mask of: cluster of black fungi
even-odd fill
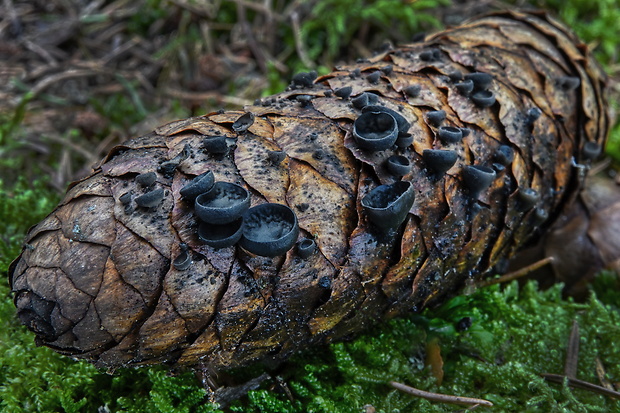
[[[210,170],[193,179],[180,190],[181,197],[189,203],[193,203],[195,213],[199,220],[198,235],[199,239],[206,244],[217,249],[229,247],[237,244],[252,254],[268,257],[283,255],[294,246],[299,234],[299,228],[297,218],[293,210],[286,205],[275,203],[265,203],[250,207],[250,192],[240,185],[216,180]],[[299,242],[298,253],[302,258],[307,258],[314,252],[315,244],[312,239],[304,239]],[[187,253],[183,251],[177,259],[184,263]]]

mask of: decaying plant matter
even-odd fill
[[[119,366],[152,364],[201,365],[216,371],[260,360],[282,360],[298,349],[351,335],[380,320],[435,303],[486,274],[552,223],[562,209],[576,197],[583,183],[584,169],[602,149],[609,124],[604,95],[605,76],[584,47],[566,28],[542,13],[504,12],[486,16],[426,38],[423,42],[388,51],[318,78],[312,73],[297,74],[288,90],[240,111],[222,112],[173,122],[114,148],[89,177],[73,184],[57,209],[29,232],[22,255],[11,266],[10,279],[20,320],[36,333],[38,343],[113,370]]]

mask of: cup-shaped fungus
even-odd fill
[[[587,160],[592,160],[597,158],[601,153],[602,149],[600,145],[596,142],[593,141],[589,141],[585,143],[583,147],[582,152],[583,157]]]
[[[529,188],[518,188],[518,197],[519,203],[517,207],[519,210],[524,211],[528,210],[534,207],[538,202],[540,198],[539,193],[535,189]]]
[[[296,242],[299,232],[299,228],[297,218],[294,212],[286,205],[274,203],[264,203],[251,208],[244,214],[244,224],[243,233],[239,245],[249,252],[260,256],[273,257],[286,253]]]
[[[378,105],[374,105],[369,101],[369,105],[364,107],[362,110],[363,113],[368,112],[383,112],[388,114],[392,116],[396,121],[398,126],[398,130],[400,134],[407,133],[411,125],[403,116],[394,110]]]
[[[469,80],[465,80],[461,82],[456,83],[455,86],[460,93],[465,96],[469,96],[474,89],[474,83],[470,78]]]
[[[436,127],[440,126],[442,122],[446,119],[446,112],[443,110],[438,110],[436,111],[430,111],[426,114],[426,118],[429,123],[433,126],[437,126]]]
[[[241,116],[232,124],[232,128],[235,132],[240,133],[246,132],[252,125],[254,122],[255,118],[254,114],[250,112],[246,112],[245,114]]]
[[[158,206],[162,201],[164,197],[164,189],[159,188],[142,195],[136,198],[135,201],[138,206],[145,208],[154,208]]]
[[[475,93],[470,97],[473,102],[478,106],[483,108],[490,107],[496,102],[496,98],[493,92],[486,90],[480,91]]]
[[[458,155],[456,151],[448,150],[441,150],[425,149],[422,155],[427,167],[439,176],[445,174],[456,162]]]
[[[316,245],[315,241],[309,238],[305,238],[297,243],[297,253],[302,259],[306,259],[310,257],[314,253],[316,249]]]
[[[225,154],[229,152],[234,140],[225,136],[211,136],[207,137],[202,141],[204,149],[208,152],[214,154]]]
[[[462,129],[456,127],[446,126],[441,126],[438,131],[438,136],[441,141],[445,144],[457,143],[461,141],[463,137],[463,133]]]
[[[386,230],[398,227],[406,218],[409,211],[414,203],[415,195],[413,187],[410,182],[404,181],[399,181],[392,184],[378,186],[371,191],[360,201],[370,222],[381,229]]]
[[[153,184],[157,179],[157,174],[154,172],[145,172],[147,173],[142,173],[136,176],[135,180],[138,184],[142,186],[147,187]]]
[[[464,184],[468,188],[470,196],[473,198],[478,198],[479,194],[490,186],[496,176],[496,172],[492,169],[488,167],[479,165],[465,165],[462,170],[462,176]]]
[[[485,89],[490,86],[493,80],[493,76],[487,73],[481,72],[475,72],[464,75],[464,80],[471,80],[477,90]]]
[[[238,242],[242,236],[244,224],[243,218],[240,217],[235,220],[227,224],[212,224],[204,222],[200,223],[198,230],[199,239],[206,244],[216,249],[224,248],[232,246]]]
[[[411,164],[408,158],[404,156],[400,155],[393,155],[387,159],[386,164],[387,168],[392,175],[399,176],[403,176],[408,174],[411,170]]]
[[[378,111],[370,111],[362,114],[355,120],[353,128],[353,135],[358,145],[363,148],[374,151],[379,151],[387,149],[393,146],[397,139],[399,131],[397,123],[393,116],[387,113]]]
[[[226,224],[236,220],[243,215],[250,205],[250,194],[246,189],[239,185],[232,183],[217,181],[213,186],[210,191],[199,195],[195,200],[195,211],[198,217],[204,222],[215,224]]]
[[[180,253],[173,261],[173,265],[175,269],[179,271],[183,271],[189,268],[192,262],[191,255],[189,251],[185,250]]]
[[[186,199],[190,201],[194,201],[196,197],[200,195],[209,191],[213,187],[214,183],[214,174],[210,170],[199,175],[194,178],[179,191],[181,196]]]

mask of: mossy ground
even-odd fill
[[[298,355],[279,370],[282,385],[273,379],[228,408],[235,412],[360,412],[369,404],[379,412],[429,412],[456,411],[463,408],[410,397],[388,387],[387,382],[394,380],[425,390],[491,400],[497,412],[620,412],[620,402],[582,390],[545,382],[540,373],[562,373],[568,338],[573,320],[579,322],[581,335],[578,378],[598,384],[595,368],[596,357],[603,362],[609,382],[620,383],[620,282],[616,274],[603,274],[592,284],[593,294],[585,304],[561,298],[561,285],[541,292],[534,282],[481,289],[468,296],[458,296],[434,311],[394,320],[352,341],[337,343]],[[164,367],[122,370],[111,376],[86,363],[75,361],[34,345],[33,336],[17,321],[6,277],[1,277],[0,292],[0,412],[214,412],[221,411],[207,402],[206,394],[190,371],[172,377]],[[6,274],[9,263],[19,252],[26,229],[44,217],[56,205],[60,195],[47,178],[30,183],[32,176],[46,176],[61,163],[62,145],[49,146],[51,155],[43,160],[28,157],[19,123],[29,109],[26,89],[24,104],[0,116],[0,170],[5,182],[0,181],[0,274]],[[296,71],[305,68],[309,59],[321,70],[327,68],[341,55],[345,42],[355,43],[365,22],[372,21],[372,31],[394,32],[389,26],[398,27],[402,34],[436,26],[440,20],[434,10],[450,1],[375,1],[361,13],[349,13],[360,1],[317,1],[317,10],[329,10],[329,18],[300,22],[304,35],[306,57],[294,53],[295,39],[287,23],[277,27],[290,53],[284,63]],[[610,73],[617,75],[620,0],[541,0],[528,3],[555,11],[587,41],[597,48],[597,55]],[[109,95],[103,100],[89,103],[108,121],[105,133],[130,133],[130,126],[142,120],[152,108],[142,104],[134,84],[126,84],[126,95]],[[167,2],[150,0],[151,11],[131,20],[132,34],[143,35],[158,19],[165,19]],[[439,343],[444,364],[444,382],[439,386],[425,363],[425,347],[431,340]],[[177,48],[199,39],[188,18],[186,28],[160,50],[159,55],[169,55]],[[265,93],[277,92],[287,82],[276,69],[268,67],[265,77],[270,85]],[[620,160],[620,128],[616,124],[607,153]],[[175,100],[166,107],[177,116],[186,116],[205,107],[189,109]],[[222,22],[233,25],[237,16],[231,3],[222,7]],[[235,372],[238,379],[261,374],[261,366]],[[64,137],[73,143],[82,143],[81,130],[70,129]],[[455,325],[466,316],[474,321],[469,329],[459,332]],[[227,94],[234,94],[246,84],[231,82]],[[397,12],[415,4],[415,22],[410,13]],[[619,91],[612,90],[615,106]],[[391,23],[407,20],[400,26]],[[290,400],[283,386],[290,390]]]

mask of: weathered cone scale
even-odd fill
[[[562,25],[542,13],[501,12],[476,19],[465,24],[427,37],[424,41],[388,51],[320,77],[310,74],[296,77],[290,89],[238,111],[219,112],[173,122],[114,148],[90,176],[71,185],[59,207],[28,233],[23,252],[10,268],[10,279],[20,320],[36,334],[37,343],[110,369],[134,364],[202,365],[212,371],[245,365],[258,360],[282,360],[298,349],[352,335],[371,323],[440,302],[469,283],[494,272],[493,268],[547,227],[580,191],[584,165],[604,143],[609,121],[604,97],[605,77],[584,46]],[[189,182],[210,170],[216,183],[235,184],[249,194],[249,207],[275,203],[293,212],[299,231],[272,257],[255,254],[240,246],[244,238],[230,239],[244,231],[243,217],[201,225],[194,203],[183,196]],[[354,134],[354,124],[365,116],[383,118],[396,141],[373,148],[361,147]],[[394,156],[408,159],[410,170],[403,178],[390,172],[386,161]],[[437,136],[440,126],[470,131],[449,145]],[[212,153],[204,144],[210,137],[224,137],[227,153]],[[476,187],[466,171],[473,167],[495,177]],[[135,181],[136,175],[157,173],[153,186],[146,187]],[[491,105],[472,102],[473,95],[480,94],[494,99]],[[365,93],[375,107],[363,113],[366,98],[351,102]],[[223,247],[209,245],[208,237],[228,240]],[[377,188],[396,190],[377,196]],[[382,208],[390,220],[376,218]],[[135,207],[138,198],[148,207]],[[386,211],[398,207],[391,219]]]

